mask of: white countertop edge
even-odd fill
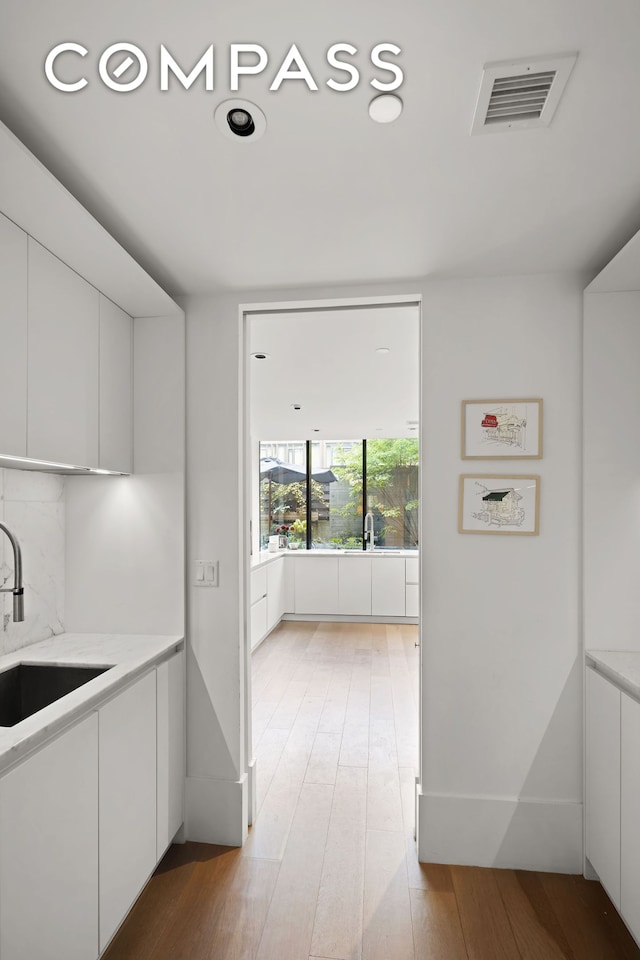
[[[585,652],[586,663],[594,666],[598,672],[635,698],[640,700],[640,651],[613,651],[589,650]]]
[[[306,550],[295,550],[283,549],[276,552],[261,551],[258,556],[252,554],[251,561],[251,570],[256,569],[268,563],[283,557],[332,557],[336,558],[351,557],[377,559],[399,558],[404,559],[419,559],[419,550],[413,550],[407,549],[386,551],[382,549],[376,551],[328,549]]]
[[[0,673],[21,663],[108,667],[107,671],[12,727],[0,727],[0,774],[70,724],[77,721],[114,695],[138,677],[183,645],[184,637],[175,635],[99,634],[74,634],[64,633],[0,657]]]

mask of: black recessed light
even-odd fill
[[[255,131],[255,124],[252,115],[248,110],[241,108],[233,108],[228,111],[226,119],[230,129],[234,134],[240,137],[247,137],[252,135]]]
[[[252,354],[253,359],[263,360],[268,358],[268,355],[264,353],[258,352]]]

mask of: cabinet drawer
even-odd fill
[[[250,597],[251,605],[255,603],[267,594],[267,571],[266,566],[252,571],[250,577]]]

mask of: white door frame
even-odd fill
[[[424,451],[422,405],[422,294],[417,294],[300,300],[239,304],[239,382],[241,427],[239,441],[240,511],[239,521],[240,533],[239,569],[240,587],[241,659],[243,675],[241,687],[241,719],[244,727],[241,733],[242,767],[248,770],[248,825],[252,824],[256,814],[255,762],[252,739],[250,618],[251,496],[250,395],[249,336],[249,320],[252,314],[275,314],[363,308],[374,306],[416,305],[419,313],[419,455],[420,489],[422,485]],[[422,782],[422,667],[423,645],[422,591],[420,587],[419,632],[419,716],[418,784]],[[420,552],[419,557],[419,581],[422,585],[422,550],[426,542],[423,527],[424,512],[420,502],[419,509]]]

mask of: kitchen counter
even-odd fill
[[[268,551],[262,551],[257,555],[252,555],[251,564],[252,569],[282,557],[353,557],[360,558],[365,557],[377,559],[393,557],[402,558],[418,558],[419,550],[406,549],[398,550],[387,550],[382,548],[372,551],[331,549],[293,550],[285,549],[272,553]]]
[[[606,651],[592,650],[585,653],[587,663],[596,667],[597,671],[634,697],[640,700],[640,652],[612,651]]]
[[[178,636],[93,634],[69,634],[65,633],[21,649],[0,658],[0,673],[19,664],[50,664],[76,666],[109,667],[109,670],[12,727],[0,727],[0,773],[72,722],[78,719],[183,645],[183,638]]]

